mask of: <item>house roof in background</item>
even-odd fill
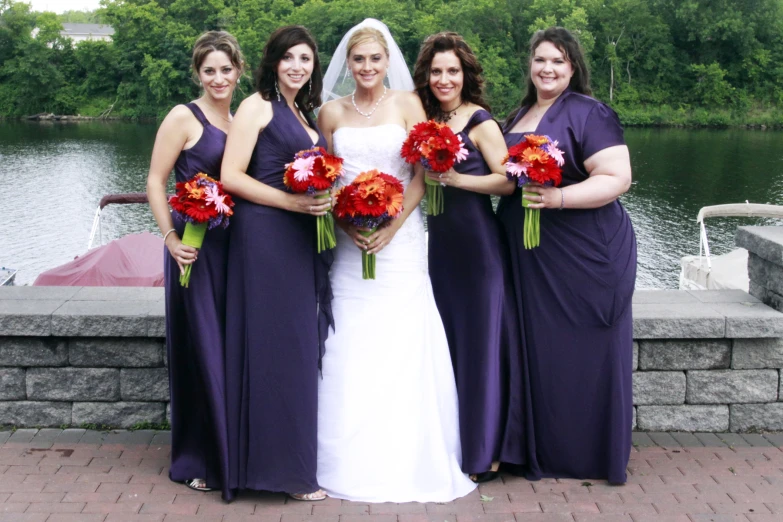
[[[114,30],[110,25],[98,24],[68,23],[62,23],[63,31],[60,33],[66,36],[75,35],[85,35],[85,34],[97,36],[101,35],[110,36],[114,34]]]

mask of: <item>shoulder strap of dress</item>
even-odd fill
[[[465,126],[463,130],[464,133],[469,133],[472,128],[488,120],[492,120],[493,118],[491,114],[487,111],[483,109],[479,109],[473,113]]]
[[[204,126],[210,125],[210,123],[198,105],[192,102],[185,105],[191,110],[191,111],[201,124]]]

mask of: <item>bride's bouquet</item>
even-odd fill
[[[558,142],[547,136],[528,134],[523,141],[508,150],[508,154],[504,161],[508,179],[517,181],[517,186],[522,187],[531,181],[546,186],[559,186],[562,180],[563,151],[557,148]],[[521,201],[525,211],[525,219],[523,237],[523,244],[526,249],[531,249],[540,245],[540,210],[527,208],[532,203],[522,196]],[[523,195],[535,196],[535,193],[527,192],[523,190]]]
[[[198,173],[188,181],[176,183],[176,193],[168,199],[174,214],[186,222],[181,243],[198,249],[202,247],[206,231],[219,226],[225,228],[229,225],[229,216],[233,215],[233,202],[230,195],[225,193],[221,183],[203,173]],[[188,288],[193,264],[187,264],[179,279],[181,285]]]
[[[334,211],[336,218],[344,220],[358,227],[370,229],[361,233],[367,237],[380,226],[399,216],[403,208],[403,185],[398,179],[390,175],[375,170],[359,173],[352,183],[340,189],[337,195]],[[375,254],[369,254],[363,249],[362,254],[362,267],[363,279],[375,279]]]
[[[448,125],[431,120],[415,125],[402,146],[401,155],[407,162],[413,164],[420,161],[426,170],[441,173],[446,172],[458,163],[467,158],[468,154],[460,136],[456,135]],[[441,214],[444,209],[442,185],[425,177],[427,204],[427,214],[435,216]]]
[[[327,153],[323,147],[316,147],[301,151],[296,154],[293,162],[286,165],[283,181],[293,192],[313,194],[317,192],[331,189],[343,174],[343,159]],[[317,245],[318,253],[335,247],[336,243],[333,218],[331,212],[323,216],[317,216]],[[328,198],[329,194],[318,195],[317,198]]]

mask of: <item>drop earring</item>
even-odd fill
[[[311,77],[308,83],[308,96],[311,96],[312,92],[312,77]]]
[[[277,101],[279,102],[281,100],[280,95],[277,79],[275,81],[275,89],[277,97]]]

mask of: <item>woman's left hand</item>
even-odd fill
[[[522,187],[523,194],[523,198],[531,202],[528,208],[535,209],[554,208],[558,209],[561,208],[562,197],[561,188],[544,186],[536,183],[528,183]],[[534,193],[537,195],[525,195],[524,192]]]
[[[461,179],[461,174],[457,172],[452,168],[447,171],[442,173],[438,173],[430,171],[426,171],[426,175],[429,180],[447,186],[459,187]]]
[[[400,226],[397,219],[396,219],[389,222],[386,226],[379,228],[373,233],[367,237],[366,250],[367,254],[377,254],[387,246],[392,240]]]

